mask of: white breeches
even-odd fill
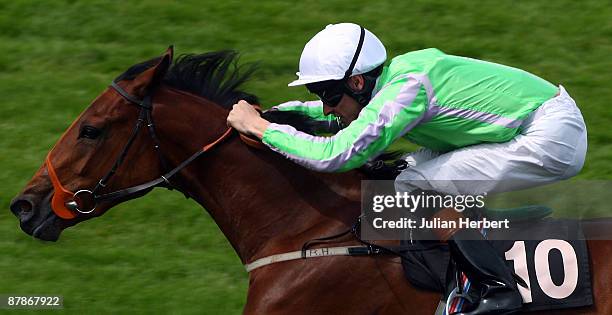
[[[409,192],[417,188],[451,194],[480,194],[518,190],[554,182],[572,177],[580,171],[584,163],[587,149],[587,131],[582,115],[575,102],[561,85],[560,94],[544,103],[526,118],[521,127],[521,133],[506,143],[486,143],[466,147],[442,154],[426,149],[421,149],[404,157],[410,166],[397,177],[395,182],[396,190]]]

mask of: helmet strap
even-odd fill
[[[364,81],[365,81],[363,89],[361,91],[357,92],[350,88],[348,82],[348,78],[351,76],[361,51],[364,42],[365,36],[365,29],[360,25],[360,36],[358,44],[350,65],[341,81],[344,83],[344,87],[346,94],[347,94],[354,99],[364,108],[369,102],[371,98],[371,94],[374,88],[376,82],[377,76],[375,77],[370,76],[363,74]]]
[[[363,44],[365,36],[365,30],[362,25],[361,27],[360,25],[360,36],[358,44],[355,52],[351,62],[342,80],[344,81],[351,76],[357,60],[360,54]]]

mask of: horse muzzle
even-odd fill
[[[61,219],[52,211],[50,204],[52,193],[43,198],[37,198],[36,196],[28,194],[22,194],[13,199],[10,205],[10,210],[19,220],[21,229],[27,234],[39,239],[47,241],[57,241],[62,231]]]

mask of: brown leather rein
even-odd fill
[[[173,169],[154,180],[138,185],[104,194],[97,194],[99,190],[104,188],[117,169],[122,163],[137,134],[145,122],[163,167],[165,167],[166,163],[160,148],[158,139],[156,135],[152,117],[153,104],[151,95],[147,95],[142,100],[130,95],[114,81],[109,86],[127,101],[140,107],[139,117],[132,133],[112,168],[105,176],[101,178],[93,189],[79,189],[75,193],[63,186],[52,163],[51,158],[52,149],[47,156],[45,162],[54,190],[51,207],[56,215],[64,219],[73,219],[80,215],[92,213],[99,202],[122,199],[153,188],[161,186],[172,187],[169,179],[200,156],[214,148],[232,135],[233,128],[230,127],[214,141],[204,146]],[[240,133],[241,140],[249,146],[259,149],[265,148],[265,144]],[[259,106],[253,105],[256,109],[260,110]]]

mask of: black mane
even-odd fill
[[[163,83],[169,86],[195,94],[217,103],[223,107],[228,108],[242,99],[247,101],[252,104],[259,104],[258,100],[256,96],[237,89],[247,81],[256,69],[255,65],[238,66],[238,53],[231,50],[224,50],[222,51],[212,52],[201,54],[187,54],[179,56],[176,61],[172,64],[165,77]]]
[[[224,50],[200,54],[188,54],[180,55],[171,65],[162,81],[165,85],[200,96],[216,103],[228,109],[242,98],[252,104],[260,103],[255,95],[239,90],[240,86],[247,81],[256,69],[255,65],[238,66],[238,53],[231,50]],[[158,63],[159,57],[134,65],[114,80],[117,81],[134,79],[139,74]]]

